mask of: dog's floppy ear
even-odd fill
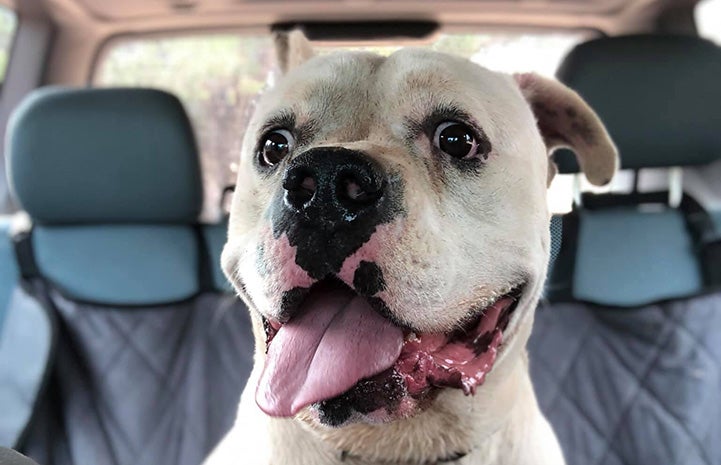
[[[298,66],[314,56],[314,52],[310,43],[301,30],[297,29],[289,31],[278,31],[274,32],[274,45],[280,70],[284,73]]]
[[[530,105],[537,120],[538,127],[550,154],[557,148],[564,147],[572,149],[576,154],[580,168],[591,183],[595,185],[604,185],[609,183],[618,168],[618,154],[615,146],[598,116],[583,100],[578,94],[560,82],[530,73],[513,75],[523,95]],[[556,165],[549,161],[549,184],[556,172]]]

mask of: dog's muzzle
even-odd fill
[[[296,263],[315,279],[321,279],[338,272],[344,260],[368,241],[379,224],[388,222],[399,213],[401,190],[398,180],[393,181],[377,162],[365,153],[340,147],[322,147],[309,150],[299,155],[290,162],[284,174],[281,192],[277,196],[270,211],[274,237],[278,237],[283,233],[287,234],[290,244],[296,247]]]

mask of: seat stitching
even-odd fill
[[[121,426],[122,422],[117,419],[116,416],[111,414],[107,416],[115,425],[116,430],[121,432],[125,443],[129,445],[140,446],[139,444],[133,444],[133,442]],[[127,346],[121,346],[121,349],[118,350],[117,354],[112,363],[109,363],[106,368],[101,374],[105,378],[110,371],[115,368],[117,359],[124,354],[127,349]],[[120,329],[114,318],[107,318],[106,320],[111,328],[127,342],[129,337]],[[105,396],[93,396],[95,399],[99,398],[102,403],[104,411],[109,413],[115,411],[113,407]],[[141,319],[135,321],[131,329],[133,331],[143,324]],[[139,450],[133,446],[132,453],[133,457],[137,457],[141,452],[142,448]],[[94,309],[90,309],[89,312],[94,312]],[[152,367],[149,368],[153,371]],[[101,417],[106,417],[105,415]]]
[[[568,401],[580,415],[580,418],[584,420],[600,438],[602,438],[608,447],[610,440],[604,433],[594,422],[590,417],[586,411],[582,409],[575,399],[564,395],[564,399]],[[612,451],[614,456],[618,460],[624,465],[626,465],[626,463],[620,455],[616,451]],[[605,457],[601,456],[600,458],[602,459]]]
[[[161,389],[165,392],[165,404],[171,404],[175,403],[181,394],[186,383],[177,383],[174,385],[170,383],[166,376],[160,380]],[[173,409],[165,408],[161,410],[161,416],[156,423],[161,423],[166,421],[172,424],[172,420],[167,417],[176,410]],[[188,311],[185,317],[185,323],[181,332],[186,333],[188,329],[193,323],[193,311]],[[157,427],[154,432],[149,437],[147,443],[154,441],[161,429]],[[186,424],[187,415],[184,408],[181,413],[183,420],[180,424]],[[182,370],[187,371],[187,364],[185,364]],[[138,460],[142,459],[142,453],[138,458]],[[181,428],[180,432],[184,431],[184,428]]]
[[[545,361],[541,356],[537,358],[532,358],[530,363],[541,365],[543,369],[547,372],[552,372],[551,364]],[[562,381],[556,376],[551,376],[553,381],[554,387],[553,385],[554,391],[550,399],[555,399],[555,398],[560,390]],[[551,402],[546,403],[548,410],[552,407]]]
[[[637,399],[642,392],[645,381],[660,358],[665,348],[672,341],[673,331],[670,330],[663,343],[658,345],[655,349],[655,354],[640,377],[636,380],[637,387],[636,392],[631,398],[629,402],[623,411],[611,432],[610,440],[608,444],[605,452],[598,464],[605,459],[610,452],[615,452],[613,449],[614,438],[619,434],[620,428],[629,414]],[[667,308],[661,307],[661,315],[663,315],[665,322],[662,331],[667,330],[668,326],[674,322],[668,315]]]
[[[579,344],[573,350],[568,352],[571,353],[576,354],[570,362],[562,374],[559,375],[559,384],[565,380],[571,372],[575,364],[578,360],[578,354],[580,354],[588,341],[588,336],[592,331],[594,326],[592,322],[589,322],[582,335],[579,339]],[[558,389],[548,404],[549,409],[554,406],[562,389]]]
[[[684,324],[684,320],[680,318],[678,319],[671,317],[672,321],[676,323],[678,328],[680,328],[695,344],[708,359],[713,362],[713,366],[717,369],[717,373],[721,372],[721,367],[717,361],[718,356],[713,354],[703,341],[690,329]]]
[[[710,465],[711,463],[705,452],[705,449],[698,438],[689,431],[688,426],[679,419],[674,413],[670,411],[658,397],[655,392],[649,389],[644,385],[641,390],[649,395],[650,400],[654,401],[656,405],[660,408],[660,411],[664,412],[667,416],[670,419],[684,432],[688,440],[695,444],[697,448],[702,454],[701,458],[705,464]]]
[[[676,414],[669,410],[655,391],[649,387],[644,385],[643,389],[650,397],[676,424],[686,435],[689,440],[694,444],[702,455],[700,457],[706,464],[710,464],[711,462],[703,445],[700,438],[691,433],[687,424],[682,421]],[[684,325],[681,319],[673,318],[673,312],[670,312],[669,319],[675,323],[674,327],[680,329],[685,335],[691,339],[695,347],[711,361],[711,365],[716,369],[717,375],[719,374],[719,366],[710,352],[699,339],[696,338],[695,334]]]
[[[147,366],[156,378],[158,380],[163,380],[163,373],[156,367],[149,360],[141,347],[139,347],[133,337],[129,334],[131,331],[127,333],[114,321],[112,323],[118,334],[120,334],[127,343],[126,350],[132,349],[133,353]],[[143,324],[142,318],[140,319],[138,324],[133,326],[133,331]],[[109,320],[113,320],[113,318],[109,318]]]

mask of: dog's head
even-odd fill
[[[273,90],[264,95],[247,130],[231,212],[228,242],[222,259],[225,272],[250,307],[256,329],[258,370],[263,370],[255,396],[259,407],[271,416],[290,417],[302,412],[306,422],[334,426],[357,422],[387,422],[411,416],[433,405],[445,389],[483,397],[483,379],[520,359],[545,277],[549,253],[549,219],[545,191],[556,170],[547,155],[559,145],[573,148],[588,179],[597,185],[609,182],[617,166],[616,151],[599,119],[575,93],[559,83],[531,74],[512,76],[489,71],[461,58],[424,50],[404,49],[386,58],[368,53],[342,53],[315,57],[302,34],[280,35],[279,52],[285,75]]]

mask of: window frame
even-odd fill
[[[206,27],[158,30],[152,30],[140,32],[118,32],[108,35],[98,42],[86,73],[85,84],[89,86],[96,85],[99,72],[103,61],[112,50],[115,47],[125,42],[136,40],[168,39],[209,36],[227,34],[231,34],[250,37],[265,34],[269,35],[271,32],[270,27],[262,26],[249,26],[235,27],[230,26],[226,27]]]
[[[273,24],[266,25],[204,27],[145,31],[141,32],[133,31],[114,32],[100,40],[97,45],[86,74],[85,84],[90,86],[94,85],[102,62],[114,47],[123,42],[141,39],[165,39],[180,38],[192,36],[199,37],[206,35],[235,34],[242,36],[256,36],[264,34],[268,35],[272,34]],[[587,36],[587,40],[609,36],[602,29],[588,27],[566,27],[510,24],[506,25],[479,23],[475,24],[453,24],[441,25],[436,32],[422,39],[399,40],[399,46],[422,46],[433,42],[441,34],[480,34],[487,33],[510,34],[514,32],[531,34],[578,33]],[[377,46],[389,45],[389,41],[318,41],[318,46],[322,48],[339,47],[350,47]]]

